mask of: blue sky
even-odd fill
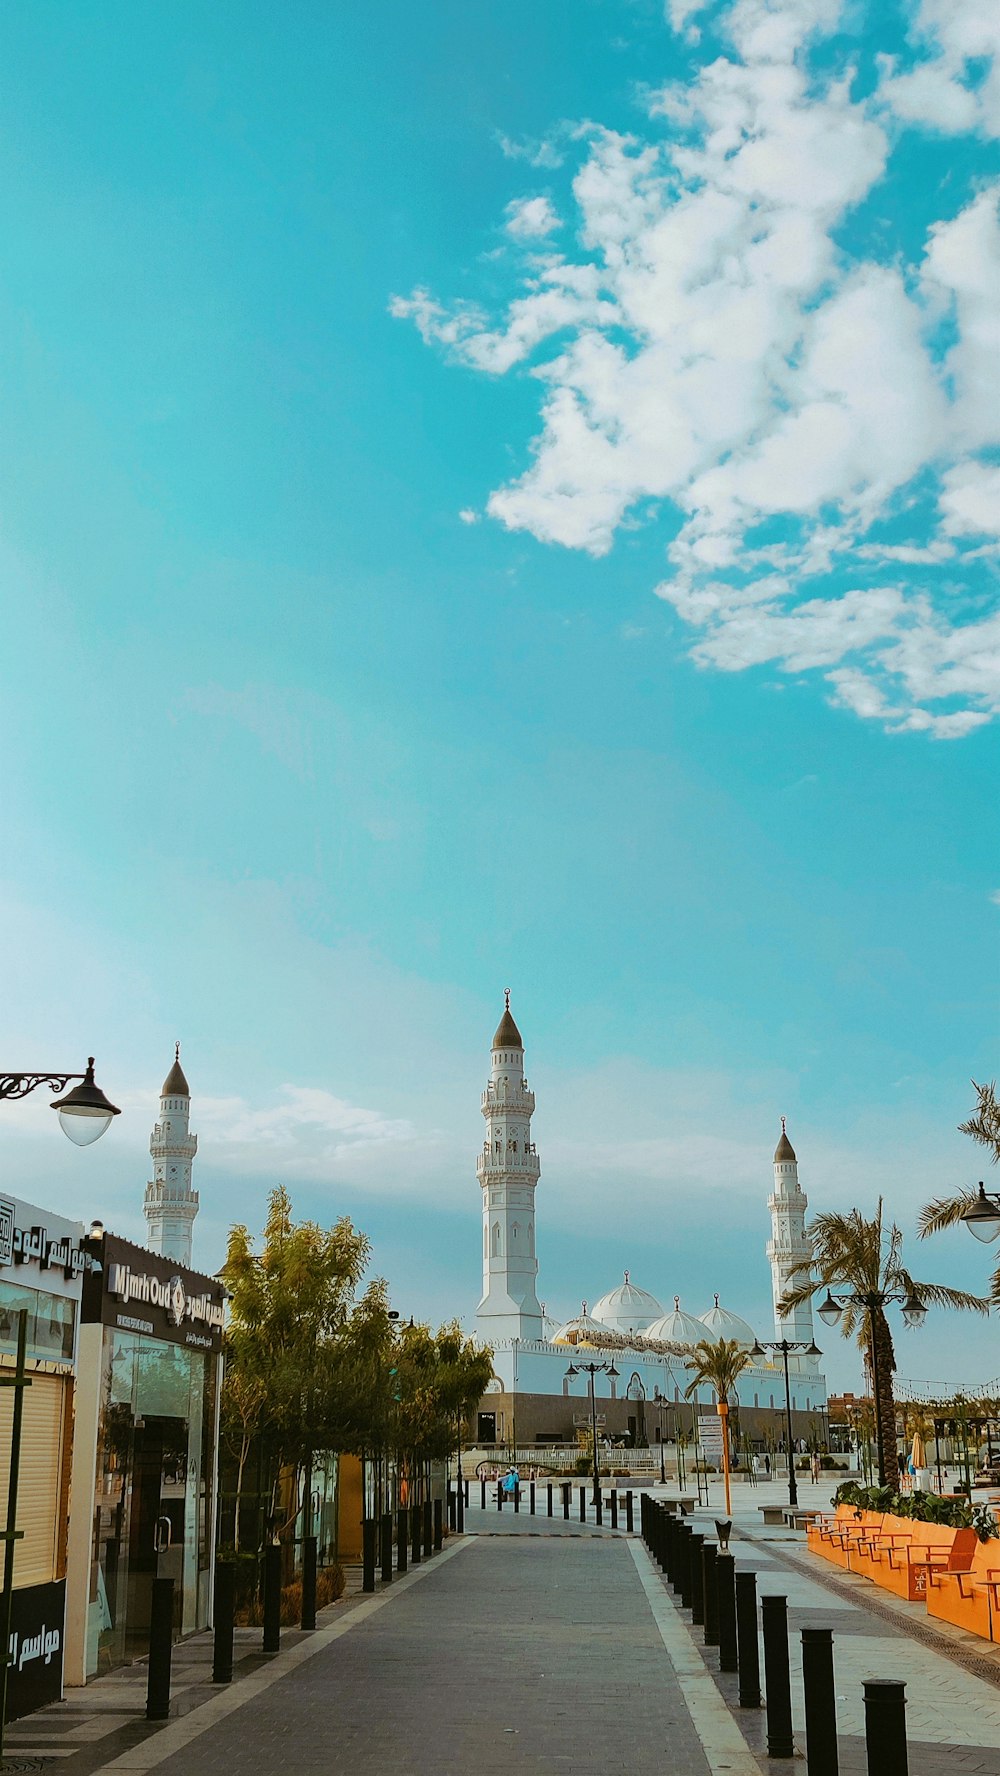
[[[233,1218],[259,1223],[267,1186],[286,1181],[302,1213],[356,1218],[406,1312],[470,1315],[479,1292],[478,1101],[504,985],[511,985],[538,1099],[540,1292],[560,1314],[611,1286],[626,1265],[646,1288],[701,1312],[714,1292],[767,1328],[766,1199],[779,1114],[786,1113],[813,1206],[870,1206],[881,1190],[906,1228],[925,1198],[976,1181],[983,1163],[955,1126],[995,1064],[997,596],[1000,43],[992,4],[927,0],[916,10],[792,0],[662,8],[644,0],[330,8],[61,6],[41,0],[0,25],[0,104],[7,175],[0,187],[0,570],[4,601],[4,1065],[71,1065],[92,1050],[125,1117],[94,1150],[72,1151],[39,1101],[4,1113],[4,1177],[10,1188],[138,1234],[157,1089],[180,1036],[201,1140],[199,1258],[214,1269]],[[903,1375],[985,1381],[1000,1371],[992,1327],[950,1320],[900,1345]],[[973,1288],[987,1266],[961,1229],[912,1254],[914,1267]],[[845,1350],[828,1367],[850,1386],[855,1360]]]

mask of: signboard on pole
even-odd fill
[[[699,1415],[698,1424],[698,1438],[702,1453],[706,1460],[714,1464],[721,1465],[723,1458],[723,1421],[719,1415]]]

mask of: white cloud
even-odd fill
[[[939,502],[944,518],[943,528],[949,535],[980,534],[1000,537],[1000,466],[988,465],[974,461],[965,461],[946,471],[942,478],[942,489]]]
[[[932,102],[910,62],[884,63],[878,94],[854,98],[851,71],[826,72],[810,58],[814,41],[840,24],[841,0],[735,0],[712,15],[734,51],[710,57],[685,83],[670,82],[650,97],[651,126],[643,138],[588,125],[578,131],[584,157],[573,181],[579,247],[574,259],[554,255],[533,264],[499,320],[416,291],[393,307],[464,363],[497,374],[528,363],[541,391],[539,430],[524,470],[488,496],[488,514],[543,541],[603,556],[640,511],[670,503],[683,520],[667,552],[671,574],[656,590],[697,631],[696,662],[731,672],[754,664],[824,674],[834,703],[889,726],[953,739],[1000,709],[1000,678],[988,622],[963,583],[977,556],[963,538],[988,535],[990,470],[975,455],[1000,443],[1000,230],[996,187],[978,190],[945,219],[930,222],[922,259],[846,250],[851,212],[877,192],[906,103],[927,115]],[[943,70],[962,92],[934,90],[933,104],[956,125],[974,87],[977,128],[986,128],[987,84],[977,79],[996,33],[979,0],[923,0],[913,29],[925,83]],[[872,541],[871,529],[923,498],[928,535],[892,543]],[[686,32],[705,7],[670,0],[668,22]]]
[[[471,508],[463,508],[459,510],[458,517],[463,524],[470,525],[477,524],[480,520],[480,514],[475,510]]]
[[[564,156],[554,140],[550,138],[535,140],[528,138],[516,140],[501,133],[496,137],[502,153],[507,160],[523,160],[535,168],[556,169],[563,164]]]
[[[1000,889],[992,891],[989,897],[992,903],[1000,906]]]
[[[559,218],[547,197],[543,195],[530,198],[515,199],[506,206],[506,230],[514,239],[529,241],[543,239],[560,226]]]
[[[915,10],[914,41],[919,52],[930,57],[898,73],[899,57],[880,57],[882,71],[878,97],[902,119],[948,133],[978,131],[989,137],[1000,135],[1000,11],[993,0],[921,0]]]

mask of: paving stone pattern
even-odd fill
[[[479,1539],[408,1592],[159,1766],[160,1776],[285,1776],[286,1772],[360,1776],[613,1776],[708,1776],[708,1766],[643,1595],[626,1543],[615,1538],[505,1537]]]

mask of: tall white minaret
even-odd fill
[[[197,1150],[197,1136],[189,1133],[190,1095],[188,1084],[180,1064],[178,1042],[175,1052],[175,1061],[161,1088],[159,1119],[151,1135],[150,1149],[155,1177],[146,1187],[144,1210],[148,1226],[148,1244],[152,1251],[191,1267],[193,1222],[199,1208],[199,1194],[191,1188],[193,1158]]]
[[[782,1133],[774,1155],[774,1188],[769,1200],[772,1236],[767,1245],[767,1255],[771,1267],[776,1339],[814,1342],[812,1303],[809,1298],[783,1317],[778,1312],[778,1302],[788,1288],[806,1279],[804,1271],[792,1275],[795,1266],[811,1257],[811,1246],[805,1231],[805,1215],[808,1199],[799,1186],[796,1154],[787,1136],[784,1116],[781,1117]],[[799,1369],[814,1369],[819,1359],[795,1355],[789,1356],[790,1366]]]
[[[477,1312],[478,1328],[485,1341],[543,1338],[542,1311],[536,1295],[535,1211],[534,1199],[540,1166],[529,1128],[536,1101],[523,1076],[523,1042],[510,1010],[508,989],[503,1016],[493,1039],[490,1080],[482,1096],[482,1113],[486,1121],[486,1137],[477,1164],[483,1204],[483,1296]]]

